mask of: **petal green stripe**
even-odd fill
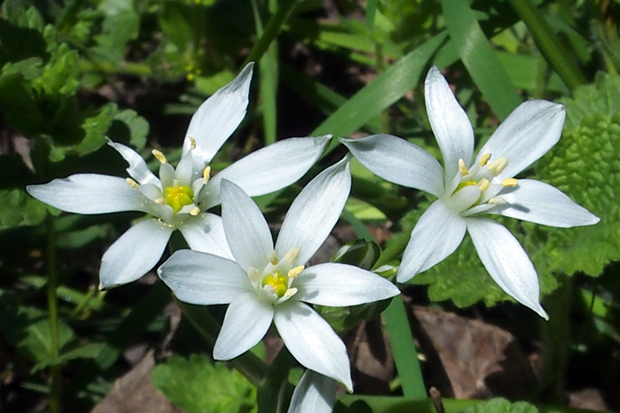
[[[474,81],[491,106],[495,113],[503,120],[520,104],[522,100],[479,25],[470,6],[466,0],[442,0],[442,6],[445,22],[451,39],[455,44],[461,59]]]

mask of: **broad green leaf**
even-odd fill
[[[443,14],[450,37],[455,44],[462,61],[474,81],[494,111],[501,119],[505,119],[510,113],[515,108],[521,103],[521,99],[506,72],[501,64],[479,25],[474,13],[466,0],[442,0]]]
[[[597,225],[567,229],[526,226],[528,234],[539,251],[539,255],[547,257],[551,269],[569,274],[580,271],[593,276],[599,275],[607,263],[620,260],[620,174],[620,75],[599,75],[594,85],[584,86],[575,90],[574,99],[562,99],[567,111],[567,119],[563,136],[558,144],[537,163],[535,177],[557,187],[568,195],[576,202],[601,218]]]
[[[0,230],[25,225],[35,225],[41,223],[45,218],[48,208],[46,205],[34,199],[22,188],[20,189],[4,190],[0,190],[0,205],[3,205],[0,209]]]
[[[102,60],[110,60],[114,62],[121,62],[124,57],[126,44],[131,40],[135,39],[138,35],[140,19],[133,7],[133,1],[129,0],[105,0],[99,4],[99,10],[103,13],[104,17],[103,26],[103,33],[95,37],[98,44],[94,49],[101,56]]]
[[[192,354],[188,359],[178,356],[171,357],[166,363],[158,365],[151,374],[151,380],[156,387],[178,407],[189,413],[217,412],[222,413],[256,412],[256,389],[248,380],[235,370],[231,370],[223,363],[213,363],[207,356]]]

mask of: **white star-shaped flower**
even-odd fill
[[[214,255],[187,250],[179,250],[157,270],[161,278],[181,301],[199,305],[229,304],[220,333],[215,343],[213,357],[218,360],[229,360],[247,351],[259,342],[273,322],[289,351],[305,367],[341,382],[351,391],[352,387],[349,362],[344,344],[325,320],[306,303],[330,306],[351,306],[385,299],[399,294],[399,289],[389,281],[371,272],[349,265],[334,263],[327,263],[305,267],[308,261],[323,243],[337,221],[344,206],[350,190],[349,156],[342,161],[325,170],[309,183],[293,202],[284,220],[275,246],[267,223],[258,207],[241,188],[229,181],[222,181],[222,216],[225,233],[235,261]]]
[[[160,151],[152,151],[161,163],[158,178],[149,170],[143,158],[133,150],[119,143],[109,142],[129,164],[127,171],[131,179],[98,174],[77,174],[42,185],[27,186],[28,192],[37,199],[61,210],[74,213],[93,214],[127,211],[143,211],[154,217],[139,222],[126,231],[103,255],[100,271],[100,288],[107,288],[135,281],[155,266],[161,257],[173,231],[180,230],[191,249],[231,257],[225,238],[220,217],[204,211],[220,203],[220,182],[224,178],[236,183],[252,196],[260,195],[275,191],[291,184],[303,176],[319,157],[330,137],[286,139],[257,151],[234,163],[211,178],[209,163],[217,151],[234,131],[245,116],[253,65],[249,64],[232,82],[219,90],[202,104],[192,118],[184,142],[182,157],[175,170]]]
[[[430,193],[438,198],[419,219],[404,253],[397,277],[398,282],[406,282],[417,274],[434,266],[456,250],[462,241],[466,231],[470,234],[480,259],[496,283],[508,294],[543,317],[548,318],[539,301],[539,286],[537,274],[530,260],[516,238],[501,224],[484,216],[488,214],[498,214],[553,227],[569,227],[595,224],[600,220],[553,186],[534,180],[513,178],[547,152],[560,138],[565,115],[564,106],[541,100],[534,100],[523,103],[499,126],[474,159],[474,133],[468,117],[456,100],[448,84],[438,69],[434,66],[428,73],[425,84],[425,99],[430,123],[443,157],[444,167],[432,156],[420,148],[402,139],[389,135],[374,135],[359,139],[341,139],[359,161],[377,175],[391,182]]]

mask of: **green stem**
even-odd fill
[[[409,241],[410,237],[410,233],[403,233],[396,235],[394,239],[390,245],[384,250],[372,269],[376,269],[385,264],[395,259],[403,253]]]
[[[578,86],[586,83],[585,78],[556,37],[542,15],[529,0],[508,0],[528,28],[534,39],[539,49],[551,66],[559,75],[570,90],[572,91]]]
[[[282,26],[290,13],[297,3],[297,0],[285,0],[275,14],[271,18],[265,29],[263,34],[255,45],[246,59],[243,66],[252,61],[256,62],[260,60],[260,59],[269,47],[272,42],[277,36]]]
[[[49,355],[51,359],[58,359],[60,350],[59,341],[59,320],[58,311],[57,288],[58,282],[55,232],[54,225],[54,219],[50,214],[46,217],[47,247],[47,291],[48,311],[50,335],[50,353]],[[51,380],[49,406],[52,413],[58,413],[60,409],[61,385],[61,364],[55,364],[50,367]]]
[[[180,301],[175,296],[175,301],[182,311],[187,320],[190,322],[211,348],[215,343],[217,337],[221,326],[211,315],[208,308],[204,306],[191,305]],[[267,372],[267,367],[264,362],[257,357],[252,353],[248,351],[242,355],[229,361],[228,364],[235,368],[257,387],[261,386],[263,378]]]

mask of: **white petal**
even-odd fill
[[[298,301],[290,301],[276,307],[274,321],[280,335],[291,354],[305,367],[322,374],[342,383],[348,390],[352,392],[352,384],[349,361],[344,344],[325,320],[307,305]]]
[[[381,134],[358,138],[343,138],[339,139],[351,152],[362,165],[385,180],[404,186],[421,190],[439,197],[443,194],[443,169],[437,160],[427,152],[403,139],[390,135]]]
[[[177,250],[158,270],[158,274],[162,280],[174,293],[181,301],[193,304],[205,305],[228,304],[244,293],[252,291],[252,286],[246,272],[241,269],[236,262],[213,255],[190,250]]]
[[[502,225],[492,220],[480,217],[467,219],[467,228],[479,256],[486,269],[498,285],[509,295],[522,304],[536,312],[542,317],[548,319],[547,315],[539,301],[539,284],[537,274],[531,261],[515,237]]]
[[[210,213],[202,213],[197,216],[190,218],[183,223],[178,225],[178,229],[182,232],[183,236],[192,250],[211,254],[232,260],[234,259],[227,242],[221,217]]]
[[[293,285],[299,290],[296,296],[298,300],[320,305],[333,306],[346,306],[362,304],[381,300],[398,295],[400,291],[393,283],[382,277],[369,271],[349,265],[334,263],[325,263],[307,268],[299,274]]]
[[[219,334],[214,347],[213,354],[214,359],[219,360],[229,360],[245,352],[253,347],[263,338],[270,326],[274,316],[274,311],[273,306],[264,302],[258,298],[256,292],[252,292],[241,295],[232,301],[226,312],[222,327]]]
[[[430,268],[440,262],[455,251],[462,241],[466,230],[465,221],[446,206],[442,200],[437,200],[423,213],[412,232],[411,238],[405,250],[397,277],[398,282],[406,282],[417,274]]]
[[[132,149],[122,144],[114,142],[108,139],[108,144],[118,151],[129,164],[129,168],[126,169],[129,175],[141,185],[150,184],[154,185],[162,189],[161,181],[151,172],[143,158],[136,152]]]
[[[290,185],[302,177],[319,158],[332,135],[327,135],[321,137],[291,138],[283,140],[256,151],[237,161],[214,176],[207,184],[207,190],[208,196],[205,201],[205,210],[220,203],[219,193],[221,180],[226,179],[238,185],[251,197],[270,193]]]
[[[294,391],[291,402],[289,406],[288,413],[331,413],[335,404],[336,396],[336,386],[335,381],[325,376],[307,369]]]
[[[481,150],[479,154],[478,159],[485,154],[491,154],[491,161],[503,157],[508,158],[509,164],[499,176],[500,179],[513,177],[537,160],[559,141],[565,117],[565,108],[561,105],[542,100],[531,100],[523,103],[513,111],[505,121],[501,124]]]
[[[191,119],[184,143],[183,153],[191,149],[192,143],[189,137],[193,137],[197,146],[191,151],[195,165],[194,170],[202,171],[222,145],[236,129],[245,116],[247,110],[249,90],[253,67],[253,63],[249,63],[232,82],[220,89],[201,105]]]
[[[232,182],[226,180],[222,182],[222,219],[227,240],[233,255],[240,267],[247,271],[251,267],[261,270],[269,263],[269,256],[273,251],[273,242],[268,225],[259,208],[249,196],[240,188]]]
[[[76,174],[63,179],[55,179],[48,184],[40,185],[29,185],[26,190],[35,198],[54,207],[67,212],[86,214],[94,214],[124,211],[139,211],[146,212],[159,216],[160,206],[136,189],[132,188],[126,180],[118,177],[96,174]]]
[[[425,100],[430,124],[442,153],[446,172],[446,179],[451,180],[458,173],[459,159],[463,160],[466,166],[470,165],[473,156],[474,138],[473,130],[469,118],[457,101],[449,85],[437,67],[433,66],[428,73],[425,82]]]
[[[100,276],[100,289],[105,289],[134,281],[141,277],[154,267],[160,259],[171,235],[173,228],[156,219],[148,219],[139,222],[131,227],[117,240],[111,246],[104,254],[101,261]]]
[[[177,180],[179,180],[180,184],[191,187],[194,179],[198,177],[198,173],[202,173],[202,171],[194,171],[193,157],[191,150],[183,154],[175,170],[175,176]]]
[[[221,218],[216,215],[205,212],[189,219],[183,223],[178,225],[178,227],[190,248],[195,251],[204,252],[233,260],[234,259],[224,232],[224,225]]]
[[[506,216],[553,227],[570,228],[570,227],[596,224],[600,219],[573,201],[565,194],[553,186],[534,180],[520,179],[516,188],[508,194],[500,196],[506,203],[491,211]]]
[[[323,243],[335,225],[343,209],[349,194],[351,185],[351,178],[349,168],[350,157],[346,156],[343,160],[326,169],[313,179],[301,192],[293,202],[284,220],[276,242],[276,252],[278,257],[282,257],[293,248],[298,248],[300,253],[294,265],[305,265]]]

